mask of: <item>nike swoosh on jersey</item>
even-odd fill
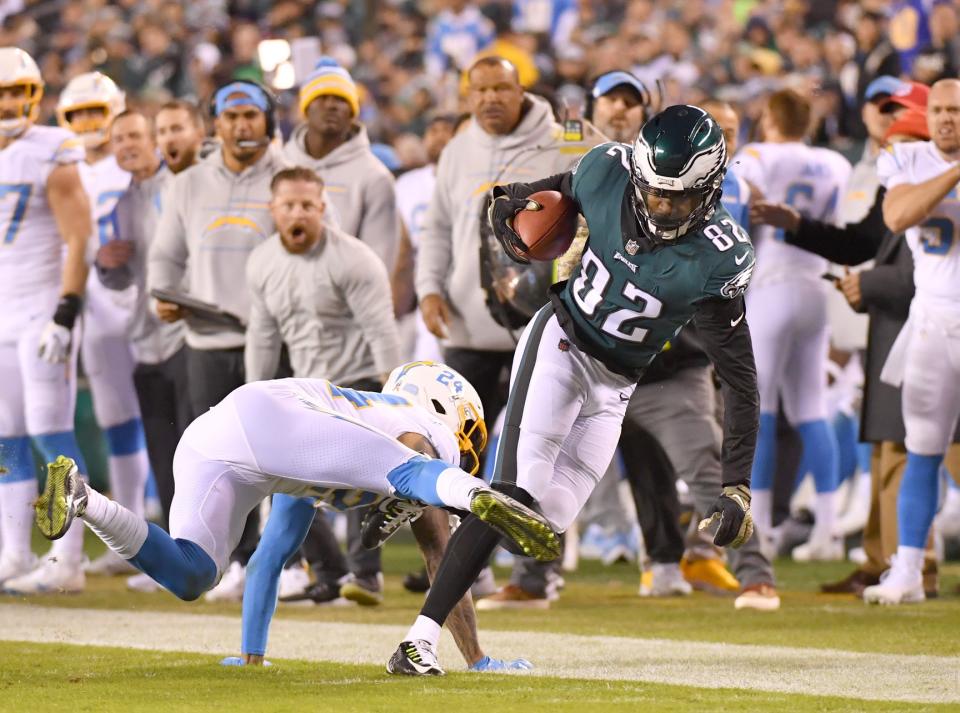
[[[744,262],[747,257],[749,253],[745,253],[740,256],[736,257],[735,256],[735,261],[736,265],[740,265]]]
[[[739,317],[734,320],[730,320],[730,325],[732,328],[737,326],[744,318],[745,316],[745,312],[739,316]]]

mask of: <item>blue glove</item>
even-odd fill
[[[470,667],[468,671],[481,672],[529,671],[534,669],[533,664],[527,660],[522,658],[506,661],[485,656]]]
[[[231,657],[226,657],[220,661],[220,665],[225,666],[245,666],[245,664],[242,657],[236,656],[229,656]],[[263,660],[262,666],[267,667],[272,666],[271,662],[267,660]]]

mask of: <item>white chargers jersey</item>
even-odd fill
[[[63,241],[47,199],[47,179],[56,166],[83,162],[85,153],[81,141],[67,130],[53,127],[32,126],[0,152],[0,296],[6,297],[31,293],[38,288],[55,289],[60,285],[62,274]]]
[[[811,147],[798,142],[782,143],[754,143],[746,145],[736,156],[731,165],[736,174],[745,179],[758,189],[765,201],[790,205],[806,217],[831,223],[835,222],[838,198],[845,189],[852,168],[842,155],[827,149]],[[784,242],[783,231],[769,226],[752,226],[750,232],[755,247],[757,264],[751,283],[754,287],[777,282],[800,279],[815,280],[826,270],[828,263],[825,259]]]
[[[98,248],[118,236],[117,222],[115,209],[118,200],[129,187],[132,174],[120,168],[114,157],[110,155],[92,164],[85,163],[80,166],[81,179],[89,197],[93,216],[94,235],[88,244],[88,252],[94,257]]]
[[[954,244],[960,239],[960,193],[956,185],[920,225],[909,228],[906,232],[906,238],[914,259],[914,280],[918,297],[924,296],[941,302],[950,301],[960,306],[960,247]],[[901,184],[920,184],[943,173],[951,167],[952,162],[945,160],[933,142],[908,142],[894,145],[883,152],[878,161],[878,172],[881,182],[889,190]]]
[[[405,173],[397,179],[395,188],[398,207],[401,217],[410,237],[414,250],[418,247],[422,235],[426,226],[426,216],[433,194],[436,181],[436,166],[431,164]]]
[[[459,447],[453,433],[440,420],[402,396],[352,390],[321,379],[290,378],[278,380],[254,382],[239,388],[194,424],[208,419],[218,427],[202,428],[202,438],[190,438],[190,446],[210,459],[226,462],[239,471],[281,478],[288,483],[281,490],[290,495],[317,497],[338,510],[367,505],[379,500],[388,490],[387,472],[377,465],[381,458],[367,448],[359,453],[353,435],[360,429],[373,428],[385,434],[385,450],[396,452],[396,438],[406,432],[421,434],[434,446],[440,459],[457,467],[460,461]],[[318,413],[335,418],[314,418]],[[291,481],[302,481],[300,487]]]

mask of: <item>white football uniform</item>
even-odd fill
[[[829,265],[825,259],[785,243],[781,231],[770,226],[752,226],[750,233],[755,247],[757,264],[746,298],[757,369],[762,413],[776,413],[780,397],[788,419],[795,424],[826,418],[825,393],[829,333],[827,315],[826,284],[820,277]],[[807,217],[834,223],[838,197],[847,185],[851,166],[839,153],[795,142],[747,144],[731,162],[737,174],[758,189],[766,201],[791,205]]]
[[[431,164],[405,173],[397,179],[395,189],[399,213],[410,238],[415,255],[426,226],[426,217],[436,182],[436,166]],[[403,320],[412,322],[414,326],[400,325],[404,341],[405,361],[413,361],[425,360],[442,362],[442,351],[438,340],[427,328],[419,309],[415,309],[413,314]],[[413,331],[412,339],[406,336],[409,331]]]
[[[84,305],[84,325],[81,356],[84,370],[90,383],[96,420],[102,430],[140,418],[139,406],[132,378],[135,362],[129,336],[137,294],[135,285],[122,291],[110,290],[102,285],[96,271],[92,269],[88,277]],[[118,166],[112,155],[92,164],[83,163],[81,177],[88,194],[93,212],[94,235],[89,242],[88,252],[91,264],[100,245],[118,238],[115,208],[117,201],[130,185],[131,175]]]
[[[39,335],[54,314],[61,290],[64,244],[47,200],[46,184],[52,170],[59,166],[83,162],[84,150],[81,142],[68,131],[53,127],[33,126],[0,152],[0,304],[0,412],[0,437],[18,437],[72,431],[76,384],[76,353],[67,364],[49,364],[38,357]]]
[[[942,455],[950,444],[960,413],[960,246],[956,245],[960,238],[960,190],[955,186],[922,223],[906,231],[906,239],[913,255],[916,292],[910,308],[910,315],[889,356],[882,375],[883,380],[903,385],[903,411],[908,451],[922,455]],[[899,185],[922,183],[946,171],[953,163],[946,161],[932,142],[899,143],[882,154],[878,162],[879,177],[888,191]]]
[[[170,536],[194,541],[208,553],[222,572],[241,536],[247,515],[262,499],[274,493],[316,498],[339,510],[371,505],[392,491],[386,474],[416,454],[395,439],[405,432],[421,434],[434,446],[440,459],[452,465],[459,465],[459,448],[453,433],[437,418],[398,395],[358,391],[336,386],[323,379],[291,379],[254,382],[240,387],[190,425],[179,443],[174,460],[175,492],[170,515]]]

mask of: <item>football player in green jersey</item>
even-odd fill
[[[493,486],[538,509],[559,532],[569,527],[613,457],[626,405],[641,373],[692,318],[696,320],[699,337],[724,387],[723,489],[702,527],[719,519],[714,541],[717,545],[737,547],[752,535],[749,482],[758,425],[759,402],[755,367],[742,296],[755,265],[751,240],[719,202],[727,157],[722,131],[710,115],[694,106],[671,106],[646,123],[633,147],[617,143],[601,144],[586,154],[574,170],[527,184],[511,184],[495,188],[490,211],[491,225],[506,253],[519,262],[527,262],[522,242],[511,226],[518,211],[532,208],[528,196],[542,190],[557,190],[576,202],[590,231],[581,262],[568,281],[554,285],[550,301],[529,323],[517,347],[504,426],[498,447]],[[419,675],[444,673],[434,654],[443,620],[476,577],[500,538],[480,520],[467,516],[454,534],[421,613],[387,666],[389,672]]]

